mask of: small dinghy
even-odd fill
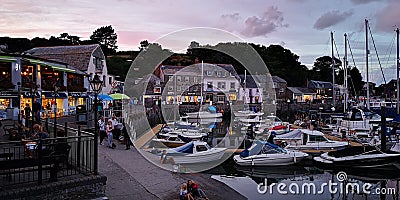
[[[245,150],[239,155],[235,155],[233,158],[236,164],[243,166],[270,166],[291,165],[300,162],[303,158],[309,157],[307,153],[300,152],[298,151],[286,150],[274,144],[262,141],[255,141],[251,147]]]

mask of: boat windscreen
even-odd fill
[[[260,141],[255,141],[252,145],[252,146],[247,149],[246,149],[240,153],[241,158],[242,157],[246,157],[259,154],[259,153],[262,149],[264,145],[265,144]]]

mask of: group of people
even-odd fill
[[[200,189],[197,183],[192,180],[188,180],[188,182],[182,184],[180,189],[179,198],[181,200],[194,200],[195,197],[200,197],[204,199],[208,200],[208,199],[205,193],[202,189]]]
[[[116,148],[116,144],[113,141],[114,135],[118,140],[120,137],[121,133],[123,134],[125,142],[126,148],[124,149],[129,150],[131,145],[131,144],[125,123],[119,123],[114,114],[106,123],[105,118],[103,115],[98,121],[98,122],[100,133],[100,145],[103,145],[103,141],[107,136],[107,147],[114,149]],[[117,126],[122,125],[122,128]]]

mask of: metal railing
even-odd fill
[[[65,133],[63,137],[52,137],[45,139],[41,139],[14,141],[10,141],[0,142],[0,177],[0,190],[5,190],[8,188],[15,188],[15,185],[35,182],[39,185],[49,181],[56,181],[60,178],[81,175],[89,175],[94,174],[95,165],[94,160],[94,134],[84,131],[79,127],[76,129],[58,124],[57,131],[62,130],[62,133]],[[54,125],[50,122],[46,122],[47,129],[50,134],[49,127]]]

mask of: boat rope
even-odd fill
[[[386,62],[386,66],[389,66],[389,59],[390,61],[392,51],[394,46],[394,42],[396,37],[396,34],[393,34],[393,35],[391,43],[386,52],[386,56],[387,55],[389,55]],[[384,91],[384,94],[387,94],[389,91],[389,87],[387,84]],[[390,102],[392,102],[392,96],[390,95],[389,94]],[[389,48],[390,50],[389,54],[388,54]],[[391,104],[391,107],[393,107],[393,104]]]
[[[371,38],[371,39],[373,43],[374,48],[377,58],[378,62],[383,78],[385,85],[387,85],[386,79],[384,74],[382,66],[380,60],[377,50],[374,38],[373,37],[372,32],[369,25],[368,24],[368,28]]]
[[[350,43],[349,39],[347,39],[348,44],[349,48],[353,63],[354,67],[357,68],[356,65],[352,49]],[[354,84],[353,80],[351,76],[351,73],[350,73],[347,75],[349,76],[353,91],[355,96],[357,96],[356,90]],[[351,72],[351,70],[349,71]]]

